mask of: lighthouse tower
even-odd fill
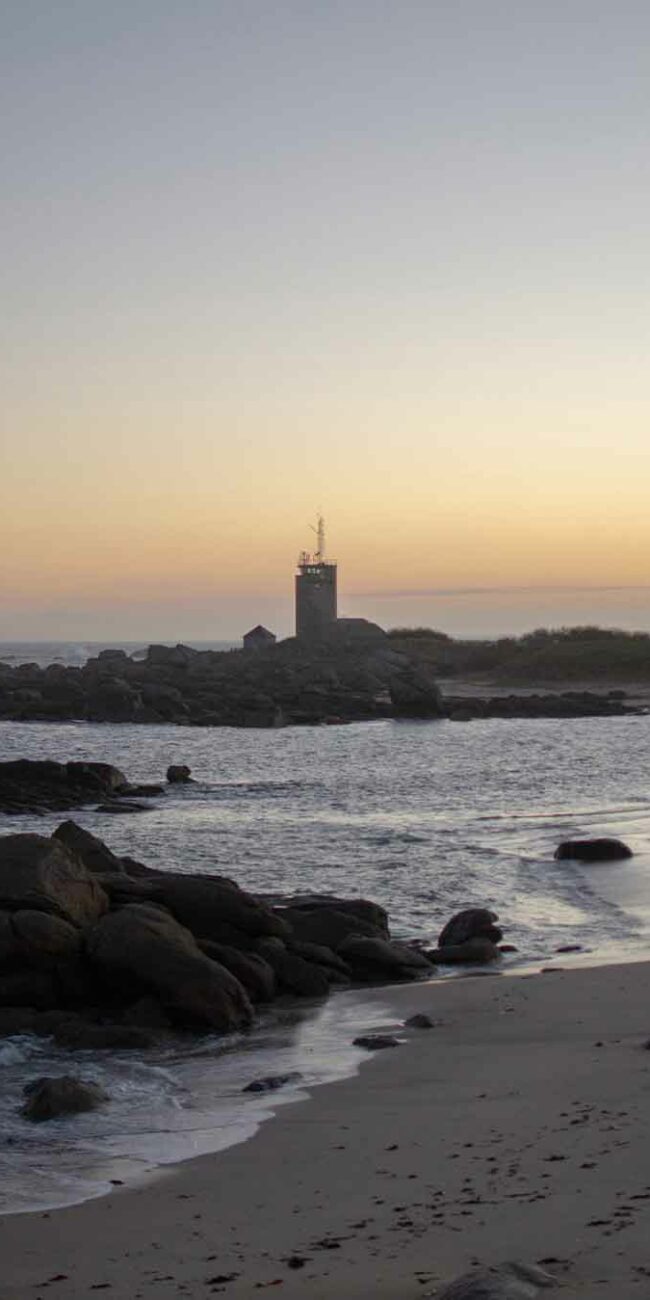
[[[316,549],[314,553],[302,552],[299,557],[295,585],[296,637],[302,641],[316,641],[322,638],[337,619],[337,564],[326,560],[324,518],[318,514],[317,525],[313,530],[316,535]]]

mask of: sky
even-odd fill
[[[3,161],[0,477],[0,638],[229,639],[261,620],[282,636],[291,632],[293,572],[319,508],[326,516],[329,552],[338,560],[342,613],[480,635],[589,620],[650,630],[649,397],[650,6],[639,0],[250,0],[0,0],[0,143]]]

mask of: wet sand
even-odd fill
[[[3,1300],[49,1297],[80,1300],[104,1293],[113,1300],[224,1295],[239,1300],[269,1293],[295,1300],[415,1300],[470,1266],[513,1259],[540,1264],[557,1278],[558,1295],[628,1300],[650,1294],[650,1124],[650,1052],[643,1047],[650,1034],[650,962],[513,977],[483,976],[368,992],[368,1032],[390,1005],[401,1045],[371,1054],[356,1077],[319,1088],[308,1099],[285,1107],[249,1141],[224,1152],[185,1163],[144,1189],[118,1189],[108,1197],[56,1212],[4,1217],[0,1222]],[[402,1021],[418,1010],[437,1021],[432,1029],[401,1029]]]

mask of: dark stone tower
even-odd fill
[[[317,530],[317,550],[313,555],[303,551],[300,556],[295,582],[296,637],[303,641],[314,641],[320,639],[337,620],[337,567],[335,563],[325,561],[324,519],[319,515]]]

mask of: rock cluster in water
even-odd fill
[[[155,870],[111,851],[104,842],[69,820],[62,823],[51,836],[21,834],[0,836],[0,1034],[31,1032],[53,1036],[62,1047],[95,1049],[149,1046],[160,1032],[171,1028],[226,1033],[248,1027],[256,1006],[284,995],[321,999],[334,987],[417,979],[431,975],[435,964],[446,961],[484,962],[499,956],[493,914],[476,908],[463,913],[441,934],[438,948],[428,955],[412,944],[391,939],[386,911],[373,901],[316,895],[269,901],[246,892],[228,877]]]
[[[291,638],[261,651],[198,651],[185,646],[150,646],[144,658],[131,657],[121,650],[105,650],[81,667],[0,664],[0,718],[26,721],[83,719],[97,722],[168,723],[200,725],[271,726],[359,720],[393,716],[436,717],[443,713],[441,698],[431,671],[407,652],[395,649],[381,628],[364,620],[340,620],[323,641],[309,645]]]

